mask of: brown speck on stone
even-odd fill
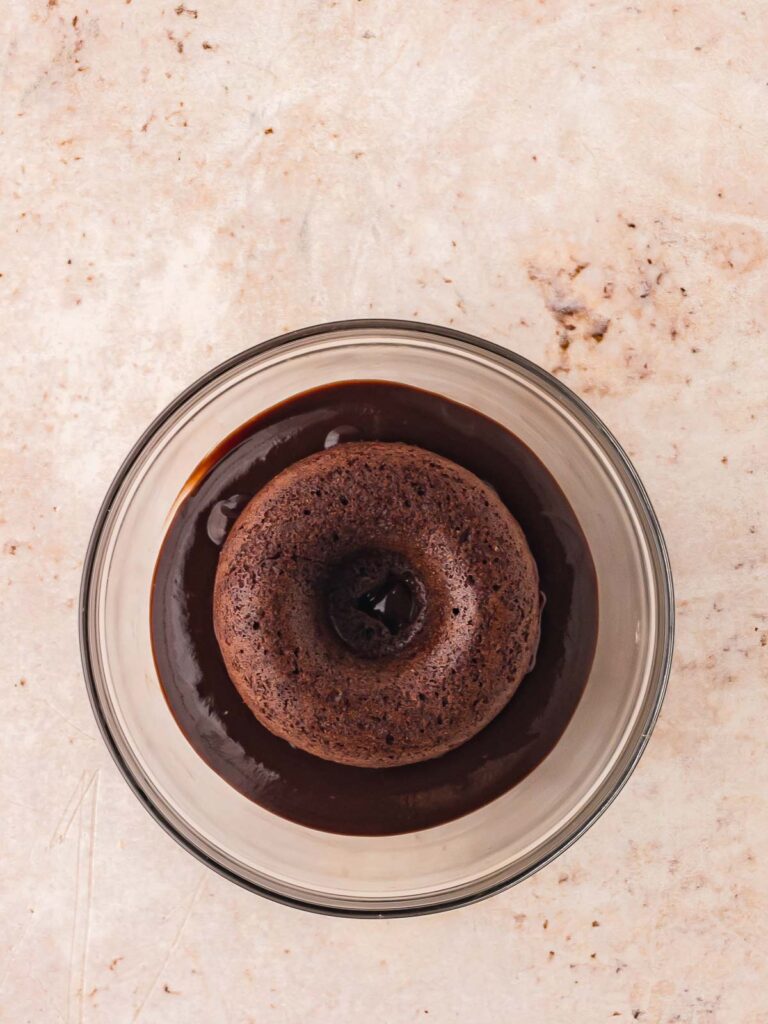
[[[584,269],[585,269],[590,265],[587,263],[577,263],[576,267],[569,274],[570,279],[574,279],[580,275]]]
[[[177,39],[176,43],[176,47],[179,54],[183,53],[184,49],[184,46],[182,41]]]
[[[692,354],[698,354],[700,351],[701,350],[697,347],[692,347],[691,350],[690,350]]]
[[[558,343],[561,350],[565,351],[569,348],[570,344],[570,339],[567,334],[561,335]]]
[[[633,222],[627,222],[627,227],[631,229],[636,229],[637,225]]]
[[[549,950],[548,954],[548,958],[551,959],[555,957],[555,953],[554,950]]]
[[[548,927],[549,923],[548,919],[545,919],[543,922],[542,926],[545,931]]]
[[[19,685],[20,687],[24,687],[28,684],[26,679],[22,677],[19,681]]]
[[[48,8],[53,8],[57,6],[58,6],[58,0],[47,0],[47,4]]]
[[[454,249],[455,248],[457,247],[457,244],[455,240],[451,240],[451,245]]]
[[[610,320],[600,320],[593,323],[590,335],[591,338],[598,343],[602,342],[607,332],[610,325]]]
[[[590,954],[590,958],[592,959],[596,959],[597,955],[594,951],[593,953]]]
[[[8,541],[4,547],[5,553],[12,556],[16,554],[17,550],[17,544],[9,542]]]
[[[537,155],[533,154],[535,155],[532,155],[532,160],[535,162],[539,161]]]
[[[642,1011],[638,1009],[639,1010],[634,1010],[632,1011],[632,1015],[635,1020],[639,1019],[642,1013]]]
[[[722,464],[727,464],[728,462],[728,458],[727,456],[723,456],[720,461],[721,461]]]
[[[166,982],[163,986],[163,989],[166,994],[173,995],[181,995],[180,991],[175,990],[171,989],[169,985]]]
[[[566,882],[569,878],[569,875],[566,873],[564,873],[559,876],[558,880],[558,884],[562,884]]]
[[[186,8],[184,4],[179,4],[175,9],[175,14],[178,16],[185,15],[185,14],[193,19],[198,19],[198,12],[196,9],[192,9]]]
[[[356,160],[361,158],[365,155],[364,151],[354,151],[353,154],[354,159]]]
[[[73,28],[77,28],[78,21],[78,17],[76,14],[72,19],[72,26]]]
[[[210,43],[206,41],[203,41],[201,45],[203,50],[213,50],[214,46]]]
[[[264,135],[269,135],[274,134],[274,129],[271,127],[269,127],[264,130]]]
[[[117,957],[113,958],[109,965],[109,970],[113,972],[116,968],[119,962],[125,958],[122,956]]]
[[[614,291],[614,282],[607,282],[603,287],[603,296],[607,298],[612,298]]]
[[[591,925],[593,928],[598,927],[600,926],[600,922],[597,920],[593,920],[591,924]]]

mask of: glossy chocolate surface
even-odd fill
[[[528,774],[552,750],[569,722],[586,685],[595,649],[598,619],[597,583],[591,555],[577,519],[553,477],[530,450],[502,426],[471,409],[434,394],[398,384],[366,381],[342,383],[303,393],[260,415],[225,440],[197,469],[164,540],[157,563],[151,609],[151,633],[157,669],[169,706],[190,743],[208,764],[239,791],[268,810],[306,826],[344,834],[379,835],[421,830],[464,815],[503,794]],[[494,488],[522,526],[538,567],[544,603],[537,661],[507,706],[488,727],[461,747],[433,760],[396,768],[355,768],[326,761],[295,749],[265,729],[247,708],[227,675],[212,628],[212,591],[219,551],[229,528],[248,499],[272,477],[306,455],[349,440],[403,441],[434,451],[466,467]],[[365,599],[360,610],[384,623],[394,638],[415,624],[419,615],[418,582],[397,571]]]

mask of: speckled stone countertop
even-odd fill
[[[0,158],[0,341],[3,372],[0,657],[0,1020],[12,1022],[205,1022],[209,1024],[502,1021],[763,1024],[768,1018],[768,754],[768,520],[766,513],[768,290],[768,5],[762,0],[680,2],[587,0],[280,0],[194,0],[178,6],[147,0],[7,0],[1,25]],[[80,676],[75,598],[88,534],[103,493],[131,443],[166,402],[212,364],[263,338],[310,323],[366,315],[410,318],[463,328],[513,348],[551,370],[588,401],[624,443],[647,485],[666,533],[676,578],[679,637],[670,689],[659,725],[639,769],[615,805],[576,846],[532,880],[483,904],[438,917],[389,922],[340,921],[303,915],[251,896],[201,867],[154,824],[121,780],[97,734]]]

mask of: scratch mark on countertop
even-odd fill
[[[81,775],[70,798],[67,802],[49,840],[48,849],[52,848],[55,842],[61,843],[66,837],[77,813],[96,778],[99,772],[98,767],[90,774],[90,778],[85,770]]]
[[[530,53],[532,48],[531,44],[540,44],[563,34],[570,34],[572,38],[576,30],[580,30],[589,23],[608,19],[615,14],[625,13],[628,9],[625,0],[620,0],[620,2],[593,6],[586,8],[575,8],[571,11],[543,24],[537,24],[522,32],[516,24],[514,38],[509,40],[502,34],[504,45],[499,46],[497,57],[507,60],[512,52]]]
[[[393,59],[383,67],[379,73],[375,76],[375,80],[379,80],[386,76],[399,62],[406,48],[407,42],[403,42],[399,47]]]
[[[79,808],[79,818],[72,932],[70,947],[67,999],[67,1024],[82,1024],[83,1019],[85,984],[85,973],[88,949],[93,891],[94,859],[97,818],[97,806],[100,770],[96,769],[76,806],[76,813]]]
[[[740,213],[735,211],[717,210],[689,203],[676,198],[675,203],[676,209],[697,218],[719,224],[736,224],[752,228],[758,232],[768,233],[768,217]]]
[[[135,1024],[139,1019],[163,972],[178,944],[190,918],[196,902],[200,895],[207,877],[205,871],[203,871],[198,883],[192,893],[189,900],[185,911],[174,936],[148,988],[136,1009],[131,1024]]]
[[[45,697],[37,696],[32,700],[42,703],[48,708],[72,729],[85,738],[96,743],[96,737],[83,730],[67,717],[49,701]]]
[[[35,922],[37,918],[30,916],[20,935],[8,950],[3,965],[2,976],[0,976],[0,993],[3,992],[12,964],[16,954],[22,946]]]

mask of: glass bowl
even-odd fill
[[[134,446],[110,487],[96,521],[85,561],[80,608],[81,651],[87,688],[100,729],[116,763],[145,807],[182,846],[221,874],[252,891],[299,908],[349,916],[405,916],[464,905],[501,890],[540,869],[575,841],[611,803],[637,764],[659,712],[669,672],[673,639],[673,599],[670,569],[659,525],[639,478],[616,441],[588,407],[556,379],[524,358],[487,342],[453,330],[400,321],[358,320],[309,328],[260,344],[213,369],[163,410]],[[271,814],[236,791],[203,762],[180,731],[164,699],[153,662],[149,624],[150,589],[157,555],[168,525],[194,470],[224,437],[263,410],[299,392],[328,383],[363,379],[391,380],[433,391],[476,409],[507,427],[530,447],[558,481],[576,513],[591,548],[598,578],[600,617],[595,658],[585,692],[562,738],[546,759],[508,793],[462,818],[418,832],[384,837],[343,836],[310,829]]]

